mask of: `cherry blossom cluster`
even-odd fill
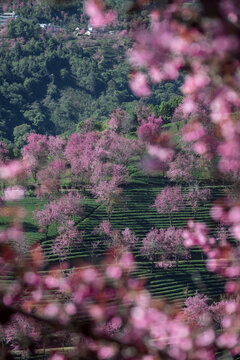
[[[229,337],[231,345],[235,346],[233,337],[215,335],[213,328],[213,323],[209,322],[208,326],[201,329],[193,323],[189,324],[182,319],[176,307],[171,307],[162,301],[155,307],[151,300],[150,294],[144,289],[142,281],[133,278],[129,275],[135,268],[132,254],[126,252],[117,258],[111,251],[102,268],[93,267],[81,267],[72,270],[67,276],[63,276],[64,270],[54,268],[43,277],[38,270],[44,265],[43,256],[39,247],[34,247],[30,253],[30,257],[26,263],[21,263],[18,276],[6,290],[3,299],[1,310],[6,315],[1,320],[6,319],[7,325],[3,325],[3,329],[11,346],[24,351],[41,348],[43,330],[47,328],[52,335],[47,337],[46,342],[48,347],[54,336],[58,336],[58,342],[63,340],[65,330],[72,334],[72,350],[63,356],[61,352],[53,354],[51,358],[72,358],[81,353],[81,359],[95,358],[100,359],[115,359],[120,358],[128,360],[133,358],[140,359],[161,359],[164,353],[165,359],[200,359],[204,356],[207,360],[214,358],[214,348],[218,342],[221,348]],[[234,304],[230,302],[224,308],[231,318]],[[14,253],[9,259],[14,269]],[[17,329],[20,323],[23,327],[20,335]],[[55,296],[46,298],[50,291]],[[16,309],[16,299],[20,300]],[[23,337],[25,346],[21,347]],[[23,296],[27,291],[28,297]],[[8,323],[10,317],[12,322]]]
[[[0,285],[0,319],[9,344],[14,348],[17,338],[21,350],[35,351],[37,347],[43,348],[43,338],[31,320],[52,329],[48,332],[62,340],[67,333],[74,350],[70,353],[56,352],[50,356],[52,360],[65,360],[69,358],[94,359],[158,360],[163,359],[189,360],[215,359],[216,349],[228,349],[233,356],[239,353],[240,315],[239,295],[240,287],[237,278],[240,274],[239,258],[240,254],[239,239],[240,218],[238,189],[235,198],[228,197],[215,204],[210,213],[216,222],[228,227],[236,242],[230,242],[223,227],[213,236],[205,224],[189,221],[186,231],[171,227],[167,230],[152,229],[143,241],[143,250],[154,262],[156,254],[160,253],[159,266],[165,267],[167,262],[177,261],[178,249],[183,257],[187,256],[189,247],[200,246],[207,257],[207,268],[227,278],[226,291],[231,298],[209,306],[206,297],[198,295],[186,301],[186,308],[182,311],[176,306],[161,301],[155,306],[148,292],[144,290],[142,281],[129,276],[135,267],[132,254],[111,251],[102,266],[93,266],[74,268],[68,273],[64,264],[50,269],[43,276],[45,262],[40,246],[31,247],[27,257],[22,256],[15,244],[25,241],[22,223],[25,213],[20,207],[1,204],[0,213],[10,218],[10,227],[0,232],[0,274],[13,277],[7,286]],[[128,55],[132,68],[130,86],[137,96],[150,96],[150,80],[154,83],[177,79],[181,71],[187,71],[182,88],[185,97],[181,105],[183,120],[189,119],[182,132],[183,140],[188,142],[197,155],[212,161],[214,171],[239,185],[240,162],[239,88],[240,36],[239,32],[240,18],[238,0],[200,0],[192,2],[174,0],[169,3],[157,5],[147,1],[137,1],[131,11],[150,4],[150,26],[137,30],[134,36],[134,44]],[[97,200],[105,203],[111,209],[121,191],[119,187],[127,178],[126,166],[137,148],[135,143],[111,130],[101,132],[87,131],[70,136],[67,143],[58,138],[47,139],[45,135],[29,134],[23,153],[23,160],[5,161],[4,146],[0,144],[0,180],[11,181],[5,192],[5,200],[18,200],[21,187],[16,192],[15,182],[27,171],[32,175],[38,191],[38,195],[48,197],[49,204],[39,218],[46,227],[48,218],[55,210],[52,201],[63,211],[60,194],[60,178],[66,174],[67,165],[71,167],[71,182],[86,182]],[[194,157],[189,157],[188,162],[178,158],[170,133],[161,130],[161,119],[143,117],[140,126],[139,135],[145,143],[152,162],[150,167],[161,168],[167,162],[170,177],[185,181],[187,174],[183,171],[176,175],[176,169],[194,162]],[[158,196],[154,205],[160,213],[168,213],[171,222],[171,214],[184,208],[185,201],[189,201],[195,209],[200,198],[207,198],[208,194],[192,187],[188,199],[182,195],[180,187],[172,188],[167,187]],[[93,26],[106,26],[116,19],[116,12],[105,7],[101,0],[88,0],[84,6]],[[69,238],[76,240],[77,236],[72,218],[76,212],[55,215],[58,220],[63,216],[65,221],[60,227],[55,251],[62,257],[62,249],[69,249]],[[135,237],[128,228],[121,232],[112,230],[110,224],[106,222],[101,225],[102,234],[115,243],[115,237],[130,243],[135,241]],[[9,358],[9,348],[3,343],[0,354]],[[24,339],[19,341],[18,333],[19,323],[23,329]],[[13,336],[9,330],[10,320],[15,331]],[[203,117],[199,111],[201,106],[207,109]],[[59,200],[50,199],[58,194]],[[113,124],[114,129],[118,120],[114,119]],[[175,164],[168,166],[174,158]],[[196,318],[197,310],[201,314]]]
[[[158,195],[156,198],[153,206],[156,207],[158,213],[167,213],[169,217],[170,223],[171,226],[172,224],[172,215],[173,213],[184,209],[185,207],[184,199],[184,195],[182,192],[181,187],[174,187],[166,186]]]
[[[123,251],[127,249],[135,247],[137,242],[138,242],[138,238],[135,235],[129,228],[125,228],[125,229],[121,231],[116,229],[113,229],[111,223],[108,221],[104,221],[100,223],[100,225],[95,229],[94,234],[99,234],[105,245],[109,248],[119,248],[119,250]]]
[[[34,179],[36,189],[35,191],[38,197],[46,197],[48,198],[59,192],[60,186],[60,180],[65,176],[66,168],[66,160],[63,155],[66,144],[65,140],[60,137],[49,136],[49,138],[45,135],[30,133],[26,139],[27,143],[22,150],[23,159],[28,165],[29,173]]]
[[[142,255],[148,259],[157,267],[164,268],[173,267],[174,265],[178,266],[178,260],[190,259],[190,253],[183,243],[182,229],[176,229],[171,226],[167,230],[161,229],[152,229],[148,232],[146,236],[142,241],[143,246],[141,247],[141,251]]]
[[[203,189],[199,188],[199,186],[194,186],[190,188],[188,192],[185,196],[187,203],[193,210],[195,212],[196,212],[199,206],[199,203],[204,204],[205,204],[210,197],[211,193],[210,189],[207,188]]]
[[[154,141],[154,139],[159,133],[160,135],[161,127],[163,121],[161,117],[157,118],[153,115],[152,115],[147,118],[147,121],[143,119],[141,122],[141,123],[137,130],[138,139],[144,142],[149,142]]]
[[[65,150],[64,155],[70,164],[72,173],[79,179],[79,178],[87,184],[97,201],[106,205],[107,211],[110,215],[114,205],[118,200],[121,193],[120,185],[126,182],[128,176],[127,165],[132,157],[136,155],[141,150],[136,140],[131,140],[112,130],[107,130],[100,133],[95,131],[77,133],[70,136]]]
[[[197,291],[194,296],[188,297],[185,301],[185,306],[183,310],[185,317],[188,323],[197,325],[202,328],[204,327],[207,328],[212,321],[216,330],[228,327],[226,326],[228,321],[227,317],[232,311],[236,305],[235,301],[232,299],[228,299],[222,300],[218,302],[214,302],[210,304],[210,300],[206,295],[200,294]],[[210,338],[215,336],[213,332]]]
[[[46,236],[47,238],[49,226],[54,223],[58,226],[58,230],[59,234],[55,240],[52,247],[53,253],[58,255],[61,259],[65,258],[70,251],[70,247],[75,243],[82,241],[82,234],[79,233],[76,226],[75,227],[74,219],[76,216],[81,217],[83,213],[82,196],[77,192],[69,192],[68,194],[64,195],[58,199],[50,201],[42,210],[36,210],[34,216],[41,228],[44,228]]]
[[[110,121],[109,119],[108,125],[110,129],[117,132],[118,133],[129,133],[133,126],[131,123],[131,121],[128,114],[127,115],[126,111],[120,108],[116,108],[110,116]]]
[[[133,91],[139,96],[148,96],[150,92],[148,75],[153,83],[158,83],[164,80],[173,80],[178,78],[182,69],[188,69],[188,74],[184,80],[182,91],[185,96],[181,107],[185,116],[192,115],[193,121],[184,128],[184,139],[192,143],[194,151],[209,158],[215,155],[219,156],[218,170],[223,173],[229,173],[238,174],[240,169],[239,160],[239,121],[234,114],[239,108],[239,38],[238,34],[239,16],[237,1],[214,1],[210,11],[206,0],[200,0],[195,4],[189,4],[182,1],[173,3],[169,6],[153,10],[150,14],[151,24],[149,28],[136,31],[133,48],[128,52],[129,60],[134,70],[130,84]],[[209,112],[208,118],[212,123],[211,129],[205,125],[203,119],[197,116],[200,104],[208,108]]]
[[[95,27],[103,27],[107,25],[112,23],[117,18],[117,14],[116,11],[112,10],[108,10],[104,11],[104,4],[100,1],[102,0],[90,0],[85,3],[85,10],[86,14],[90,17],[90,24]]]
[[[239,246],[234,246],[227,240],[228,236],[225,230],[221,226],[217,231],[216,236],[210,236],[208,227],[203,223],[195,222],[191,220],[188,223],[188,228],[183,233],[184,243],[186,247],[190,248],[196,246],[201,247],[207,258],[206,266],[209,271],[215,272],[227,278],[233,279],[235,280],[240,275],[239,256]],[[235,285],[233,292],[237,289]]]
[[[228,197],[228,198],[215,203],[211,210],[211,215],[214,220],[223,224],[224,225],[231,226],[230,230],[235,239],[239,241],[240,239],[240,231],[239,233],[240,225],[240,209],[239,202]]]

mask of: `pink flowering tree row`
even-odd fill
[[[109,219],[114,207],[119,201],[121,197],[121,189],[120,185],[124,184],[128,178],[128,171],[127,167],[131,158],[135,156],[140,150],[136,140],[132,140],[112,130],[107,130],[100,133],[95,131],[74,134],[70,136],[64,154],[70,165],[72,174],[75,176],[76,182],[80,179],[86,183],[91,192],[98,203],[105,204]]]
[[[122,195],[121,185],[125,183],[128,177],[127,166],[131,158],[140,150],[136,140],[131,140],[124,136],[112,130],[107,130],[102,132],[98,132],[91,129],[91,124],[86,122],[79,133],[71,135],[68,140],[58,137],[50,136],[48,139],[45,135],[29,134],[27,138],[27,144],[23,148],[23,160],[29,164],[28,169],[32,176],[35,183],[35,192],[38,197],[45,198],[49,201],[44,208],[35,212],[34,217],[47,238],[50,225],[55,224],[59,233],[53,243],[52,251],[62,259],[68,254],[72,245],[77,242],[81,242],[82,237],[79,233],[75,224],[76,216],[82,215],[82,199],[77,191],[71,192],[67,195],[62,195],[61,188],[63,179],[68,178],[79,187],[83,189],[86,188],[91,191],[97,202],[105,205],[109,220],[115,206],[121,203]]]
[[[64,157],[64,150],[66,145],[66,141],[60,137],[49,136],[49,138],[45,135],[31,133],[26,137],[27,144],[23,147],[22,152],[23,161],[28,162],[29,173],[32,177],[34,182],[36,195],[40,197],[45,197],[49,200],[59,193],[61,185],[61,181],[66,175],[66,160]]]
[[[7,287],[1,288],[2,296],[0,309],[3,338],[6,339],[0,351],[8,353],[9,349],[20,350],[23,355],[50,347],[54,344],[61,347],[66,343],[66,333],[68,333],[68,346],[72,346],[71,352],[63,354],[60,350],[50,352],[50,359],[60,358],[62,359],[76,357],[83,359],[95,358],[100,359],[116,358],[130,359],[134,354],[143,359],[147,357],[161,359],[163,354],[166,359],[184,357],[191,359],[199,359],[203,355],[209,358],[214,356],[215,347],[235,346],[233,337],[227,342],[229,335],[226,329],[219,334],[215,333],[216,323],[215,318],[210,316],[206,325],[201,327],[192,321],[188,315],[182,315],[175,306],[162,302],[155,306],[149,293],[144,289],[142,280],[137,279],[130,275],[134,271],[135,266],[132,254],[112,249],[102,266],[79,267],[74,269],[66,276],[65,268],[54,267],[43,276],[42,270],[45,265],[44,256],[38,244],[31,248],[27,258],[19,258],[19,252],[12,247],[10,241],[10,233],[9,229],[5,233],[5,239],[1,241],[1,273],[7,275],[14,273],[16,276]],[[135,236],[127,229],[121,232],[113,230],[108,222],[100,226],[102,234],[113,239],[112,245],[116,245],[115,238],[120,237],[124,244],[135,244],[136,240]],[[236,306],[234,302],[226,302],[221,305],[221,315],[232,321],[232,309]],[[11,230],[22,221],[21,214],[18,210],[15,215]],[[20,176],[22,172],[15,172],[16,176]],[[168,240],[165,246],[170,246]],[[173,235],[171,230],[168,237]],[[48,331],[48,336],[43,335]],[[68,233],[67,238],[72,236]]]
[[[110,252],[102,267],[82,267],[73,269],[67,277],[63,269],[52,268],[44,277],[41,270],[44,265],[44,258],[39,246],[34,246],[31,250],[28,259],[19,259],[19,255],[6,242],[1,245],[1,257],[4,261],[5,273],[13,272],[18,276],[4,291],[4,296],[0,307],[3,330],[7,342],[12,348],[26,352],[39,350],[54,343],[54,337],[59,339],[57,344],[63,344],[68,332],[68,345],[72,346],[71,352],[62,353],[58,350],[50,352],[50,359],[78,357],[84,359],[94,358],[99,359],[114,359],[121,358],[126,359],[135,354],[142,359],[151,358],[161,359],[163,355],[167,359],[176,358],[199,359],[203,355],[207,358],[214,358],[215,348],[236,348],[237,344],[233,336],[229,334],[226,328],[220,333],[215,333],[216,325],[215,315],[211,318],[211,313],[220,314],[216,311],[209,311],[208,320],[200,325],[193,321],[190,299],[186,304],[186,309],[183,314],[176,306],[170,305],[162,301],[155,305],[149,293],[144,289],[142,280],[138,280],[130,275],[134,271],[135,267],[132,254],[126,252],[115,257],[114,251]],[[236,303],[229,301],[221,304],[221,316],[231,322],[236,309]],[[48,328],[48,337],[43,336]],[[20,334],[18,326],[23,326]],[[204,316],[204,303],[201,307]],[[8,351],[4,344],[3,351]],[[49,296],[50,291],[54,296]]]
[[[195,214],[200,204],[204,204],[209,198],[211,193],[209,189],[201,189],[197,186],[190,187],[188,193],[183,193],[181,187],[177,186],[174,187],[166,186],[157,196],[154,203],[155,204],[151,207],[155,207],[158,213],[163,214],[167,214],[169,218],[170,226],[172,226],[172,216],[174,212],[178,212],[184,210],[186,206],[184,205],[186,204],[192,208]]]

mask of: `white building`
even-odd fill
[[[14,12],[5,12],[1,14],[0,15],[0,25],[4,25],[10,21],[11,20],[15,19],[18,16],[14,14],[16,13]]]

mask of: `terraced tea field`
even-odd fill
[[[141,241],[152,227],[165,228],[169,228],[169,220],[167,214],[158,214],[155,208],[151,207],[157,194],[166,186],[166,180],[162,177],[147,179],[145,176],[137,174],[132,176],[130,182],[124,187],[125,206],[121,208],[116,208],[112,216],[111,221],[113,228],[122,229],[129,227],[136,234],[139,239],[137,246],[133,251],[137,262],[137,267],[133,275],[145,280],[148,288],[154,297],[165,297],[172,301],[178,301],[182,302],[187,297],[194,294],[196,290],[205,293],[213,300],[217,300],[223,292],[224,281],[217,276],[206,271],[205,262],[199,249],[193,249],[191,259],[187,261],[180,261],[178,268],[174,268],[166,270],[155,268],[144,258],[140,254]],[[85,232],[83,243],[80,243],[75,246],[68,257],[71,266],[78,266],[79,263],[92,261],[90,256],[93,243],[101,239],[93,233],[94,228],[97,227],[102,220],[107,220],[107,215],[104,206],[97,204],[89,194],[85,194],[85,213],[78,227]],[[21,202],[27,210],[27,215],[24,224],[28,243],[31,244],[39,240],[50,263],[58,262],[58,258],[52,254],[51,247],[52,241],[56,234],[56,228],[54,225],[50,227],[49,236],[46,241],[43,234],[38,232],[37,224],[33,221],[31,215],[32,211],[38,207],[44,205],[39,200],[33,197],[28,197]],[[223,192],[223,186],[205,185],[211,190],[212,198],[205,206],[200,206],[195,215],[188,206],[184,211],[173,214],[173,226],[185,228],[188,219],[192,218],[207,223],[210,229],[214,231],[215,225],[209,216],[209,210],[211,202],[221,196]],[[106,250],[103,246],[99,246],[94,261],[96,264],[100,263],[100,259],[104,254]],[[4,219],[2,219],[2,226],[4,226]],[[187,188],[182,187],[185,192]]]
[[[137,262],[137,268],[134,275],[138,277],[146,280],[147,286],[154,297],[166,297],[170,300],[177,300],[182,301],[188,296],[193,295],[197,290],[206,294],[214,300],[218,298],[223,291],[224,281],[218,277],[206,271],[205,262],[199,249],[192,250],[192,258],[188,261],[180,261],[178,269],[171,269],[167,270],[159,269],[152,269],[152,265],[142,257],[140,253],[141,241],[152,227],[165,228],[169,228],[169,220],[167,214],[158,214],[155,208],[151,207],[157,194],[167,185],[163,178],[150,178],[148,185],[145,178],[138,178],[136,179],[132,178],[132,182],[126,186],[124,193],[126,200],[126,209],[116,209],[113,214],[111,219],[111,223],[114,228],[121,229],[128,227],[133,230],[140,240],[137,246],[133,251]],[[96,239],[96,235],[92,235],[92,231],[103,219],[107,219],[106,213],[104,207],[96,207],[94,212],[81,223],[80,228],[85,230],[85,242],[84,249],[80,244],[80,248],[73,249],[71,255],[71,259],[88,259],[92,244]],[[176,227],[185,227],[188,219],[193,218],[199,221],[206,222],[213,232],[216,226],[209,216],[209,209],[212,201],[199,208],[195,215],[190,208],[186,208],[184,212],[175,213],[173,216],[173,225]],[[212,199],[216,199],[222,195],[223,187],[208,185],[212,193]],[[50,243],[44,242],[44,248],[48,252]],[[102,255],[105,249],[101,248],[98,253]]]
[[[155,208],[151,207],[157,195],[167,184],[166,180],[162,177],[155,177],[147,178],[137,170],[131,177],[130,181],[124,188],[124,207],[115,208],[111,218],[112,227],[118,229],[130,228],[140,240],[133,251],[137,264],[133,275],[138,278],[144,279],[147,287],[155,299],[164,298],[182,305],[187,297],[194,295],[196,290],[207,295],[212,301],[217,301],[223,293],[224,285],[224,280],[217,276],[206,271],[205,260],[200,250],[196,248],[191,251],[191,259],[187,261],[180,261],[178,268],[167,269],[153,268],[151,263],[140,255],[141,241],[152,227],[169,228],[169,219],[167,214],[158,214]],[[84,241],[75,246],[68,257],[70,267],[94,261],[97,266],[101,266],[100,261],[106,252],[103,246],[99,246],[94,257],[90,256],[93,243],[101,239],[93,233],[94,228],[98,226],[101,221],[108,220],[105,207],[95,202],[90,193],[86,192],[84,203],[85,210],[83,217],[79,223],[78,228],[85,231]],[[56,226],[52,225],[49,230],[49,235],[47,241],[44,234],[40,232],[36,223],[32,218],[32,212],[39,207],[43,206],[44,202],[29,196],[20,202],[27,211],[24,223],[26,234],[26,240],[29,245],[39,241],[50,264],[58,263],[59,259],[51,251],[52,242],[56,234]],[[184,228],[189,218],[206,223],[214,234],[215,226],[209,215],[209,209],[212,202],[223,195],[223,187],[210,184],[201,186],[211,189],[212,198],[204,206],[200,206],[195,215],[189,206],[184,211],[173,214],[173,226]],[[1,218],[0,227],[4,228],[7,224],[7,219]],[[0,282],[5,282],[11,281],[11,277],[0,277]],[[40,354],[31,359],[43,359],[44,355],[40,350]],[[224,359],[223,354],[219,354],[219,359]],[[15,359],[20,359],[19,355],[15,353]],[[183,191],[187,192],[187,187],[183,187]]]

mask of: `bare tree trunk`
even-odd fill
[[[46,358],[46,349],[45,336],[43,338],[43,359],[45,360]]]
[[[154,260],[152,260],[151,267],[151,273],[153,273],[154,267]]]
[[[33,171],[32,174],[34,182],[36,183],[37,179],[36,178],[36,171]]]
[[[48,236],[48,230],[49,226],[46,226],[45,236],[45,240],[47,240]]]

